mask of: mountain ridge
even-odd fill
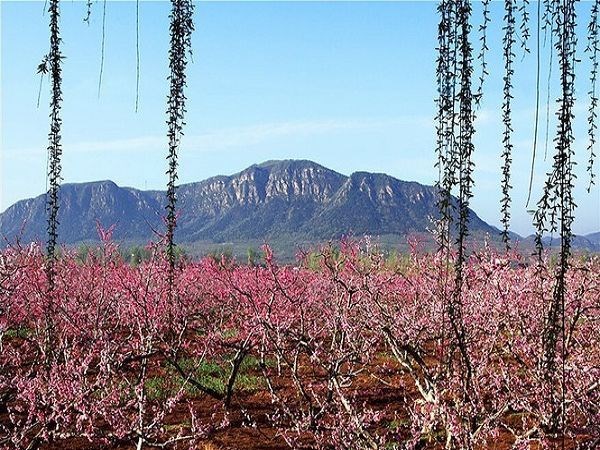
[[[425,233],[432,225],[432,218],[437,216],[435,188],[412,181],[403,181],[382,173],[358,171],[346,176],[309,160],[272,160],[252,165],[232,175],[218,175],[200,181],[182,184],[177,190],[179,216],[176,238],[181,243],[203,241],[219,242],[273,239],[284,235],[315,242],[338,238],[344,235],[390,235],[405,236],[412,233]],[[114,239],[147,242],[163,227],[162,218],[166,201],[164,191],[120,187],[109,179],[95,182],[65,184],[60,188],[59,237],[62,243],[69,244],[97,240],[96,222],[105,227],[115,224]],[[21,241],[44,241],[46,225],[45,195],[19,201],[0,214],[0,234],[10,241],[19,237]],[[489,235],[496,238],[500,230],[488,224],[471,211],[471,230],[475,236]]]

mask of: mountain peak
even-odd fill
[[[265,169],[273,170],[277,170],[296,169],[294,170],[309,168],[317,168],[323,170],[330,170],[319,164],[309,160],[295,159],[286,159],[282,160],[270,160],[257,164],[252,165],[251,167],[257,167]]]
[[[404,182],[388,175],[359,171],[348,177],[309,160],[272,160],[251,166],[231,176],[219,176],[198,182],[179,186],[177,207],[180,213],[176,238],[181,242],[210,241],[214,242],[275,239],[284,236],[295,236],[299,239],[316,242],[349,234],[392,235],[401,236],[411,232],[425,232],[430,226],[431,218],[437,215],[435,188],[412,182]],[[59,212],[59,236],[65,244],[97,239],[96,220],[106,227],[116,223],[114,238],[144,241],[152,239],[154,230],[162,228],[161,218],[164,214],[165,194],[159,191],[144,191],[119,187],[110,180],[65,185],[60,189],[61,205]],[[43,195],[31,200],[15,204],[0,216],[0,233],[10,239],[20,236],[20,240],[44,240],[46,220],[45,199]],[[496,229],[486,224],[473,213],[473,231],[496,233]]]

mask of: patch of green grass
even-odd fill
[[[236,337],[239,333],[239,331],[233,328],[225,330],[221,333],[221,335],[223,339],[227,339]]]
[[[149,400],[164,400],[168,398],[173,392],[173,387],[164,376],[155,376],[147,379],[145,384],[146,394]]]
[[[226,384],[228,375],[225,369],[216,363],[202,361],[193,371],[193,378],[200,384],[206,387],[214,390],[218,392],[224,393],[226,389]],[[188,392],[193,395],[197,395],[200,393],[196,387],[190,385]]]
[[[260,358],[256,357],[252,355],[248,355],[243,361],[240,367],[240,371],[243,372],[250,370],[256,370],[260,369],[261,362]],[[269,359],[268,357],[265,361],[265,366],[271,368],[276,367],[276,363],[275,359]]]
[[[28,328],[24,327],[20,327],[18,328],[13,328],[7,329],[4,333],[4,337],[9,338],[19,338],[24,339],[31,335],[31,330]]]
[[[199,361],[192,359],[183,359],[178,362],[186,373],[190,373],[192,378],[198,383],[205,387],[221,393],[225,393],[231,372],[231,366],[226,360],[214,361]],[[248,356],[243,361],[238,372],[233,389],[240,391],[255,391],[265,386],[261,376],[254,376],[246,372],[259,368],[260,360],[253,356]],[[196,396],[201,395],[201,390],[189,383],[186,387],[187,393],[192,396]],[[273,361],[267,361],[267,365],[276,363]],[[179,376],[180,383],[184,382]]]
[[[234,385],[238,390],[251,392],[256,391],[266,386],[264,381],[262,377],[255,376],[244,374],[239,374]]]

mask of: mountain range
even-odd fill
[[[217,176],[198,182],[180,185],[177,191],[179,217],[175,239],[182,243],[262,242],[282,239],[291,244],[295,242],[320,242],[348,235],[393,236],[404,239],[410,234],[426,233],[437,214],[435,188],[414,182],[401,181],[386,174],[359,172],[346,176],[310,161],[300,160],[282,160],[257,164],[231,176]],[[112,180],[64,185],[60,188],[59,231],[60,242],[67,244],[98,240],[97,223],[106,228],[115,224],[113,239],[120,241],[144,243],[156,237],[156,232],[163,230],[165,195],[163,191],[144,191],[127,187],[118,187]],[[21,242],[45,240],[46,220],[46,205],[45,194],[35,198],[19,201],[0,215],[0,235],[13,242],[18,236]],[[499,235],[499,230],[480,219],[475,212],[471,211],[470,226],[474,237],[488,235],[493,239]],[[590,250],[600,250],[600,232],[577,239]]]

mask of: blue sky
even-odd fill
[[[358,170],[384,172],[399,178],[433,185],[437,177],[434,152],[436,2],[387,2],[197,2],[195,15],[196,31],[193,37],[194,62],[189,65],[187,128],[180,155],[180,183],[193,182],[218,174],[230,174],[267,159],[308,158],[347,175]],[[61,27],[64,44],[63,165],[64,183],[111,179],[121,185],[162,190],[166,182],[165,100],[167,92],[168,2],[143,0],[140,4],[140,41],[141,67],[139,111],[135,112],[136,49],[135,44],[136,2],[107,1],[104,71],[98,98],[101,45],[102,1],[94,1],[90,25],[84,24],[85,1],[61,1]],[[46,190],[46,149],[49,90],[48,79],[43,80],[40,107],[36,106],[40,79],[35,70],[48,47],[48,27],[43,2],[21,1],[0,1],[2,23],[1,38],[1,79],[2,133],[0,211],[20,199],[39,195]],[[500,17],[502,3],[493,2],[489,60],[491,73],[477,123],[475,193],[472,206],[483,220],[499,225],[501,130],[500,118],[502,75]],[[527,235],[533,231],[525,206],[533,135],[535,65],[531,55],[515,68],[513,230]],[[589,89],[584,55],[578,80],[576,143],[580,187],[576,190],[577,216],[575,231],[582,234],[600,230],[600,189],[586,193],[586,93]],[[534,200],[551,163],[552,147],[544,163],[543,154],[545,122],[540,123],[541,157],[536,163]],[[581,17],[588,17],[590,2],[581,4]],[[585,45],[585,34],[581,31],[580,46]],[[555,131],[551,120],[550,139]]]

